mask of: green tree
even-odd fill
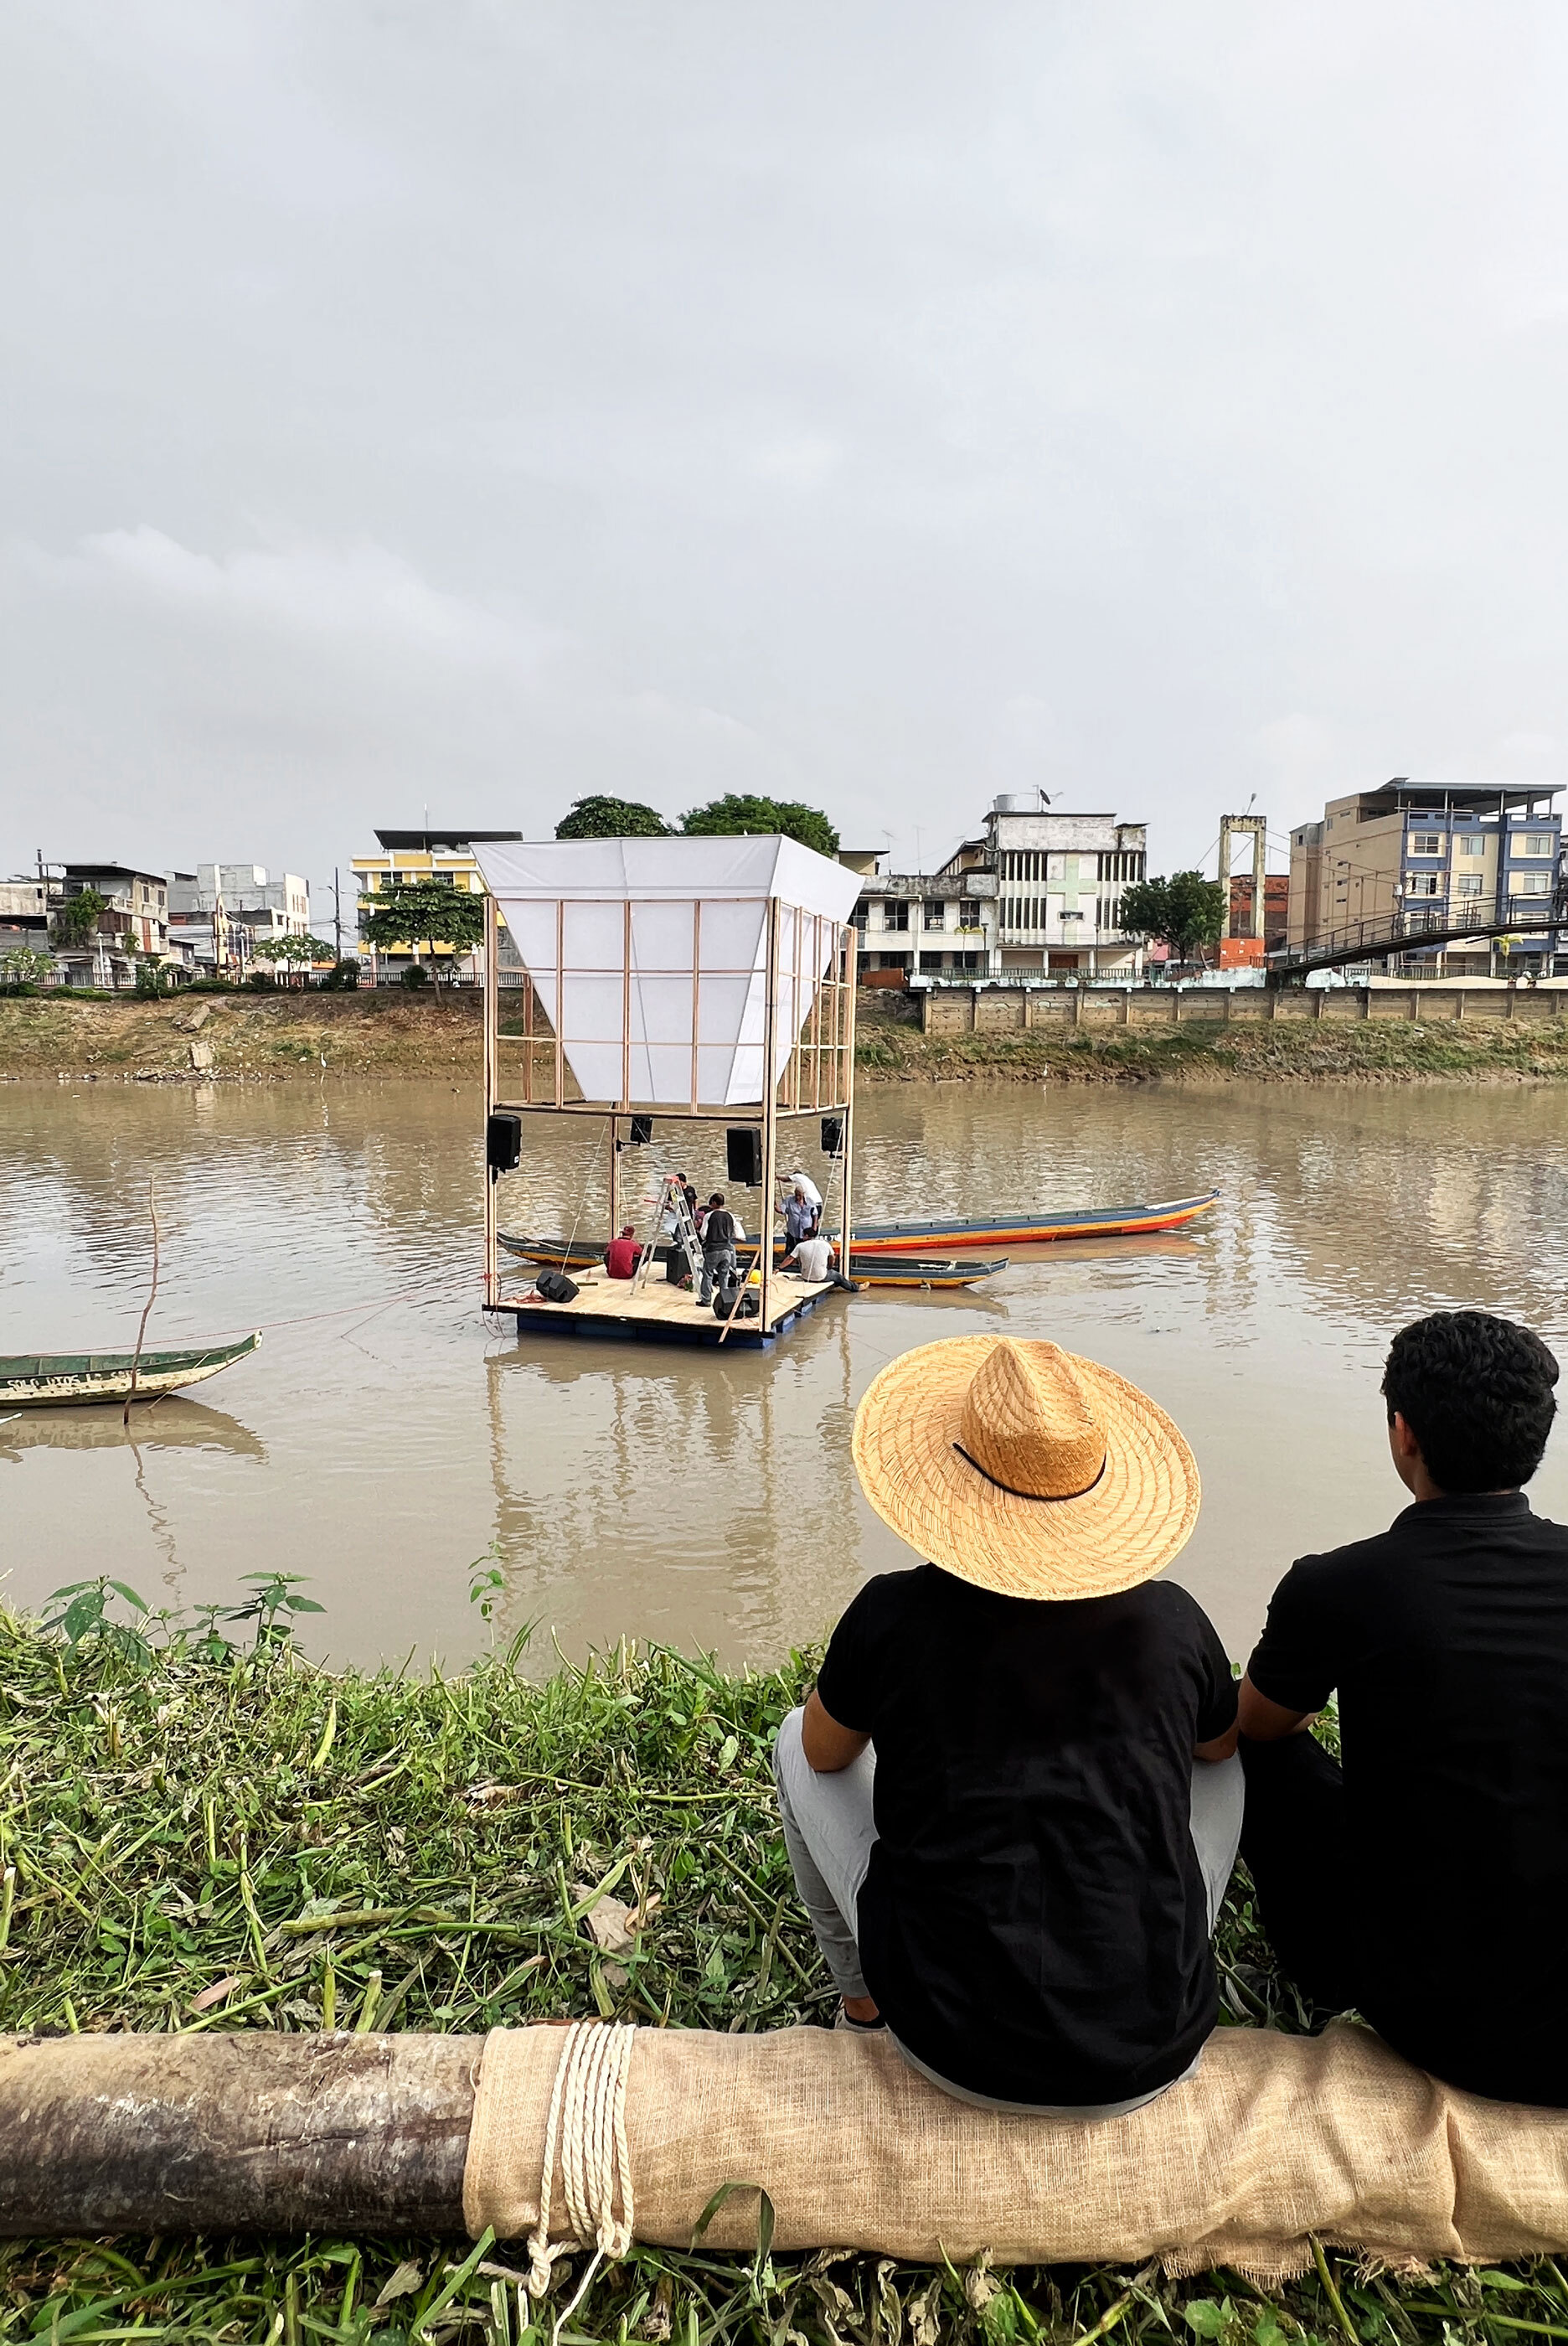
[[[109,900],[95,888],[87,886],[66,898],[55,913],[54,926],[56,941],[66,945],[79,948],[85,946],[97,932],[101,915],[110,910]]]
[[[668,835],[670,828],[656,811],[643,803],[604,795],[591,795],[575,801],[565,817],[555,826],[556,840],[576,840]]]
[[[838,854],[839,834],[823,813],[800,802],[779,801],[760,795],[731,793],[688,811],[682,819],[681,831],[690,836],[783,834],[831,859]]]
[[[254,958],[271,964],[300,964],[302,984],[305,966],[335,962],[335,952],[333,946],[311,935],[280,934],[259,940],[254,948]]]
[[[1131,884],[1122,892],[1117,919],[1124,933],[1166,944],[1175,958],[1184,961],[1198,957],[1202,948],[1217,943],[1224,933],[1227,909],[1226,890],[1219,882],[1207,882],[1197,871],[1186,871]]]
[[[416,950],[422,941],[430,946],[432,973],[440,985],[435,945],[446,944],[454,954],[473,952],[482,944],[484,931],[484,895],[441,882],[418,882],[375,893],[372,909],[361,918],[361,934],[380,952],[412,944]]]
[[[11,949],[0,957],[0,984],[14,987],[21,987],[46,982],[53,974],[54,964],[51,955],[30,946],[21,945]]]

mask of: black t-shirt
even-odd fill
[[[1095,2105],[1152,2092],[1182,2074],[1217,2018],[1205,1892],[1189,1831],[1194,1745],[1225,1733],[1237,1713],[1235,1683],[1217,1634],[1194,1599],[1176,1585],[1152,1581],[1124,1594],[1067,1602],[1033,1601],[983,1591],[931,1566],[871,1580],[836,1627],[818,1686],[831,1718],[874,1740],[876,1841],[854,1921],[866,1982],[894,2034],[938,2075],[973,2092],[1027,2104]]]
[[[1405,2056],[1458,2086],[1502,2098],[1568,2106],[1568,2033],[1563,2029],[1564,1935],[1568,1929],[1568,1530],[1533,1515],[1522,1494],[1450,1496],[1407,1507],[1384,1535],[1296,1563],[1276,1591],[1248,1674],[1260,1693],[1292,1710],[1316,1710],[1338,1688],[1349,1851],[1346,1875],[1322,1891],[1353,1918],[1354,1957],[1363,2014]]]
[[[732,1247],[736,1240],[736,1228],[734,1219],[727,1209],[715,1208],[709,1210],[703,1227],[702,1240],[705,1250],[716,1250],[722,1247]]]

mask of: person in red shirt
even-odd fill
[[[606,1266],[609,1278],[630,1280],[634,1275],[638,1264],[640,1250],[634,1242],[634,1225],[625,1225],[619,1236],[609,1243],[606,1255]]]

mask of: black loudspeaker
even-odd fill
[[[486,1163],[493,1178],[501,1172],[514,1169],[520,1162],[522,1121],[518,1115],[493,1114],[487,1119],[485,1137]]]
[[[732,1128],[726,1130],[727,1172],[729,1183],[749,1187],[759,1187],[762,1179],[762,1136],[759,1130],[749,1127]]]
[[[651,1116],[633,1116],[630,1120],[629,1134],[629,1144],[635,1146],[650,1144],[653,1137],[653,1119]]]
[[[830,1158],[836,1158],[842,1154],[844,1144],[844,1118],[839,1116],[826,1116],[820,1119],[820,1144],[822,1153]]]

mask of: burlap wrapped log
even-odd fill
[[[1316,2040],[1228,2027],[1212,2036],[1196,2076],[1126,2117],[1094,2124],[988,2114],[954,2102],[911,2072],[888,2041],[803,2027],[759,2035],[639,2030],[627,2071],[624,2124],[636,2237],[650,2243],[685,2247],[710,2198],[726,2183],[760,2185],[774,2203],[778,2248],[850,2247],[921,2261],[990,2251],[1001,2262],[1162,2260],[1177,2274],[1227,2263],[1261,2279],[1286,2279],[1310,2263],[1310,2236],[1407,2268],[1440,2258],[1494,2260],[1568,2247],[1568,2112],[1532,2111],[1451,2090],[1401,2061],[1369,2031],[1341,2023]],[[535,2226],[548,2113],[564,2039],[556,2027],[494,2032],[485,2042],[463,2186],[468,2229],[517,2239]],[[737,2191],[716,2215],[705,2238],[712,2247],[750,2248],[758,2238],[756,2194]],[[550,2231],[568,2236],[557,2155]]]

